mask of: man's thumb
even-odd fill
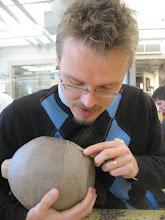
[[[58,199],[59,195],[59,191],[55,188],[52,189],[44,196],[40,202],[40,208],[43,210],[49,209],[54,202]]]

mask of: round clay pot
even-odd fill
[[[89,186],[94,186],[95,176],[95,168],[93,160],[88,157],[83,155],[82,151],[77,148],[81,148],[76,144],[70,141],[66,140],[59,139],[52,137],[39,137],[32,140],[21,147],[17,151],[12,158],[9,165],[8,170],[8,178],[9,184],[13,193],[20,203],[25,207],[29,209],[33,207],[40,202],[42,198],[50,189],[55,188],[59,189],[60,195],[58,200],[54,203],[52,207],[57,210],[64,210],[70,208],[81,201],[85,197],[87,190]]]

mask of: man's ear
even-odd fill
[[[60,59],[57,57],[56,61],[58,66],[60,66]]]
[[[56,70],[59,70],[60,62],[58,57],[56,60],[57,65],[56,66]]]

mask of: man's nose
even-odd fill
[[[97,98],[95,94],[90,92],[89,92],[85,94],[83,94],[81,95],[80,100],[83,105],[88,108],[89,108],[93,107],[96,103],[96,98]]]

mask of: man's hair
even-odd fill
[[[159,88],[155,90],[154,95],[153,93],[152,97],[154,101],[159,100],[165,100],[165,86],[163,86],[159,87]]]
[[[75,38],[83,41],[86,46],[93,50],[97,52],[101,52],[105,54],[111,50],[119,48],[125,50],[125,52],[129,54],[129,64],[131,67],[138,42],[138,38],[139,34],[138,31],[137,22],[134,17],[135,11],[129,8],[123,3],[119,0],[78,0],[70,6],[64,14],[62,20],[57,29],[56,44],[56,49],[58,58],[61,59],[62,52],[63,46],[65,39],[71,36]]]

